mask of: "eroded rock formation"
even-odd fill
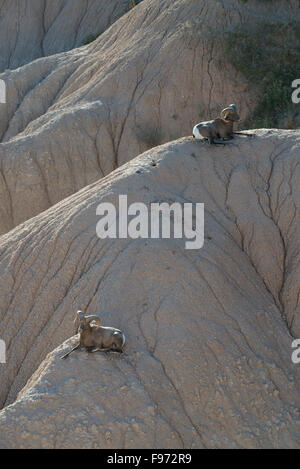
[[[101,180],[80,191],[0,238],[0,335],[8,345],[6,365],[1,365],[1,404],[8,405],[0,413],[0,439],[2,447],[84,448],[173,448],[208,447],[299,448],[299,394],[300,376],[299,367],[291,362],[291,340],[300,334],[299,309],[299,160],[300,140],[298,131],[273,131],[259,130],[254,140],[240,137],[224,147],[214,147],[185,138],[151,150],[132,160]],[[205,244],[201,250],[185,250],[185,240],[153,240],[149,239],[99,240],[96,235],[96,207],[103,201],[117,202],[119,194],[128,194],[128,202],[205,202]],[[74,339],[60,345],[73,334],[73,314],[79,307],[89,314],[100,313],[104,325],[112,325],[125,331],[127,339],[126,353],[122,357],[97,353],[76,352],[66,360],[59,360]]]
[[[0,76],[7,84],[7,105],[0,105],[0,193],[3,202],[0,207],[0,233],[4,233],[89,184],[94,182],[150,147],[190,134],[194,124],[206,118],[215,117],[226,104],[236,103],[242,118],[246,117],[256,103],[257,91],[239,75],[222,55],[223,32],[243,22],[249,24],[260,21],[291,21],[300,17],[300,13],[297,2],[278,2],[278,7],[272,12],[264,2],[239,2],[235,0],[210,1],[174,0],[145,0],[123,16],[90,45],[36,60],[16,70],[8,71]],[[97,17],[96,10],[103,2],[84,2],[78,0],[78,7],[71,19],[78,23],[82,19],[80,27],[73,28],[74,34],[67,34],[68,28],[59,29],[67,38],[55,52],[80,44],[74,40],[75,31],[81,42],[81,28],[86,34],[89,29],[86,25]],[[49,41],[50,53],[59,37],[55,32],[59,25],[65,23],[74,1],[50,1],[56,5],[46,21],[51,24],[51,18],[61,5],[65,6],[43,41],[45,48]],[[51,2],[44,2],[49,11]],[[87,13],[82,15],[88,5]]]
[[[51,55],[78,47],[105,31],[108,27],[127,11],[128,0],[9,0],[0,0],[0,71],[17,68],[38,58]]]

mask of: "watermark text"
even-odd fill
[[[204,203],[183,203],[175,202],[171,204],[164,202],[150,204],[150,214],[147,204],[136,202],[128,205],[127,195],[119,195],[118,218],[117,215],[117,209],[113,203],[103,203],[99,204],[96,210],[96,214],[101,217],[97,224],[96,228],[97,236],[102,239],[109,238],[132,238],[130,239],[145,238],[157,239],[159,238],[168,239],[172,238],[179,239],[186,239],[185,246],[186,249],[199,249],[203,247],[204,241]]]
[[[295,349],[292,354],[291,358],[293,363],[296,364],[300,363],[300,339],[295,339],[294,341],[293,339],[292,345],[291,345],[293,349]]]
[[[2,80],[0,80],[0,103],[4,103],[5,105],[6,101],[6,85],[4,81]]]
[[[292,102],[295,104],[299,104],[300,102],[300,79],[295,79],[292,83],[292,88],[297,88],[293,91],[292,96]]]
[[[0,364],[6,363],[6,345],[4,341],[2,340],[0,340]]]

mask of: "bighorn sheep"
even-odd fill
[[[72,352],[83,347],[85,347],[87,351],[91,352],[96,351],[115,351],[121,353],[125,343],[125,335],[121,330],[111,327],[105,327],[101,326],[99,317],[95,315],[85,316],[82,311],[78,311],[75,320],[76,333],[79,333],[79,343],[61,358],[64,359],[68,357]],[[91,321],[95,321],[98,325],[92,325]]]
[[[234,134],[244,135],[253,138],[254,134],[239,132],[233,132],[233,126],[234,122],[241,120],[238,114],[236,104],[230,104],[227,108],[223,109],[220,117],[213,120],[209,121],[202,122],[193,127],[193,137],[197,139],[204,139],[208,140],[210,144],[222,144],[222,142],[216,142],[215,139],[219,139],[228,140],[232,139]]]

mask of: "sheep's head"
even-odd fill
[[[95,315],[91,315],[87,316],[81,311],[79,310],[77,313],[75,324],[75,326],[78,332],[80,332],[84,326],[88,325],[93,321],[95,321],[99,327],[101,324],[100,319],[99,317]]]
[[[235,104],[230,104],[228,107],[222,110],[221,115],[222,119],[229,121],[235,122],[240,120],[240,118],[237,112],[237,108]]]

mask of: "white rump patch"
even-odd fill
[[[193,132],[193,136],[197,139],[202,139],[203,137],[200,133],[198,127],[197,129],[197,124],[195,127],[194,125]]]

